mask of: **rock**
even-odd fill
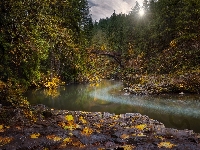
[[[49,111],[45,111],[42,113],[45,118],[53,117],[52,116],[53,114]]]
[[[47,111],[43,111],[43,115],[46,116],[43,120],[32,123],[32,126],[26,124],[28,123],[21,124],[16,127],[17,123],[13,122],[13,126],[8,127],[7,124],[5,129],[3,124],[2,126],[3,130],[2,130],[0,138],[0,149],[46,149],[44,148],[53,149],[69,149],[73,150],[88,149],[129,149],[150,149],[159,149],[158,145],[162,142],[165,141],[172,143],[174,145],[171,149],[191,149],[198,150],[200,141],[200,135],[195,133],[190,130],[179,130],[167,128],[161,122],[151,119],[147,116],[136,113],[129,113],[117,115],[105,112],[104,113],[98,112],[85,112],[77,111],[57,110]],[[72,120],[68,121],[66,119],[66,115],[72,115]],[[85,123],[80,123],[80,115],[85,121]],[[39,135],[37,136],[32,136],[35,138],[31,138],[31,135]],[[26,119],[21,116],[21,120]],[[6,109],[5,112],[9,112]]]

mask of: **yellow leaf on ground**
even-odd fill
[[[140,133],[136,136],[141,137],[145,137],[146,135],[142,133]]]
[[[167,148],[171,148],[175,146],[177,146],[169,142],[162,142],[158,144],[159,149],[160,148],[163,147]]]
[[[101,124],[95,123],[94,126],[96,126],[98,128],[102,127],[101,126]]]
[[[112,117],[113,120],[118,120],[119,119],[119,115],[115,115],[113,116]]]
[[[50,140],[56,141],[60,141],[62,138],[58,136],[54,135],[47,135],[46,138]]]
[[[131,145],[130,145],[127,145],[123,146],[123,149],[126,150],[132,150],[136,147]]]
[[[59,126],[64,128],[65,125],[66,127],[66,123],[64,122],[58,122],[58,124]]]
[[[113,122],[109,124],[110,127],[114,127],[116,124],[116,122]]]
[[[0,130],[3,129],[3,125],[0,125]]]
[[[4,132],[4,126],[2,125],[0,125],[0,132]]]
[[[79,120],[84,124],[88,123],[87,122],[82,116],[78,118],[80,119]]]
[[[72,130],[76,129],[76,124],[67,124],[69,125],[65,125],[63,128],[66,130]]]
[[[161,139],[163,141],[165,138],[161,136],[155,136],[155,138]]]
[[[65,138],[63,141],[63,142],[68,143],[72,142],[72,139],[70,138]]]
[[[74,119],[72,115],[66,115],[65,119],[69,122],[69,121],[73,121]]]
[[[87,127],[85,127],[82,132],[82,134],[87,136],[91,134],[92,134],[93,130]]]
[[[57,136],[52,139],[55,141],[59,141],[63,138],[61,138]]]
[[[122,139],[126,139],[129,138],[129,135],[125,134],[123,134],[119,137]]]
[[[0,136],[0,146],[2,146],[10,143],[13,139],[14,138],[8,137],[4,137]]]
[[[71,132],[67,135],[72,136],[73,136],[73,133]]]
[[[147,127],[147,125],[145,124],[141,124],[134,127],[137,128],[139,130],[145,130],[143,129]]]
[[[35,134],[31,134],[30,137],[33,139],[38,138],[40,135],[40,133],[33,133]]]

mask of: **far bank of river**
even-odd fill
[[[123,91],[121,91],[122,87],[122,83],[117,81],[104,80],[100,83],[95,85],[87,84],[76,85],[76,84],[61,87],[57,90],[51,90],[43,89],[35,91],[29,91],[26,95],[31,104],[43,104],[51,108],[73,111],[101,112],[106,112],[118,114],[133,113],[141,113],[142,115],[146,115],[155,120],[157,120],[165,124],[166,127],[178,129],[189,129],[194,131],[200,133],[200,99],[199,95],[186,95],[188,94],[181,95],[177,94],[169,95],[145,96],[139,96],[129,95]]]

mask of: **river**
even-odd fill
[[[117,114],[128,113],[141,113],[142,115],[146,115],[153,119],[157,120],[165,124],[166,127],[180,129],[189,129],[194,131],[200,133],[200,96],[198,95],[185,94],[181,95],[177,94],[170,94],[151,96],[141,96],[129,95],[123,91],[120,91],[123,87],[121,82],[108,80],[104,80],[100,83],[96,84],[73,84],[60,87],[56,90],[41,89],[28,91],[25,96],[27,96],[29,102],[34,105],[39,104],[43,104],[51,108],[75,111],[103,112],[108,112]]]

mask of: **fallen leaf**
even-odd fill
[[[122,139],[126,139],[129,138],[129,135],[125,134],[123,134],[119,137]]]
[[[138,136],[135,134],[135,133],[131,135],[133,136]]]
[[[155,136],[155,138],[161,139],[163,141],[165,138],[161,136]]]
[[[64,122],[58,122],[58,125],[61,127],[63,127],[67,124]]]
[[[101,126],[101,124],[94,123],[94,125],[98,128],[102,127]]]
[[[73,116],[71,115],[66,115],[65,119],[69,122],[74,120]]]
[[[163,147],[167,148],[171,148],[175,146],[177,146],[169,142],[162,142],[158,144],[159,149],[160,148]]]
[[[114,120],[118,120],[119,119],[119,115],[115,115],[111,118]]]
[[[56,136],[52,139],[55,141],[59,141],[63,138],[61,138],[57,136]]]
[[[75,129],[76,129],[76,124],[68,124],[70,125],[65,125],[63,128],[66,130],[71,130],[71,131]]]
[[[73,132],[72,134],[71,132],[67,135],[72,136],[73,136]]]
[[[132,150],[136,147],[131,145],[130,145],[127,145],[123,146],[123,149],[126,150]]]
[[[82,132],[82,134],[87,136],[92,134],[93,130],[87,127],[85,127]]]
[[[76,124],[75,125],[76,130],[77,129],[81,129],[82,127],[82,125]]]
[[[79,121],[83,123],[84,124],[88,123],[87,122],[82,116],[80,118],[79,116]]]
[[[54,135],[47,135],[46,138],[54,141],[60,141],[62,138],[58,136]]]
[[[30,137],[33,139],[35,139],[39,137],[40,135],[40,133],[33,133],[35,134],[31,134]]]
[[[116,122],[113,122],[108,125],[111,127],[112,127],[116,125]]]
[[[4,132],[4,126],[2,125],[0,125],[0,132]]]
[[[147,135],[142,134],[144,133],[140,133],[136,136],[141,137],[145,137]]]
[[[13,139],[14,138],[8,137],[4,137],[0,136],[0,146],[2,146],[10,143]]]
[[[80,127],[80,126],[76,124],[72,121],[71,121],[67,123],[63,122],[59,122],[58,125],[64,129],[67,130],[73,130]]]
[[[71,143],[72,141],[72,139],[70,138],[66,138],[62,141],[65,143]]]
[[[141,124],[134,127],[137,128],[139,130],[145,130],[143,129],[147,127],[147,125],[145,124]]]

